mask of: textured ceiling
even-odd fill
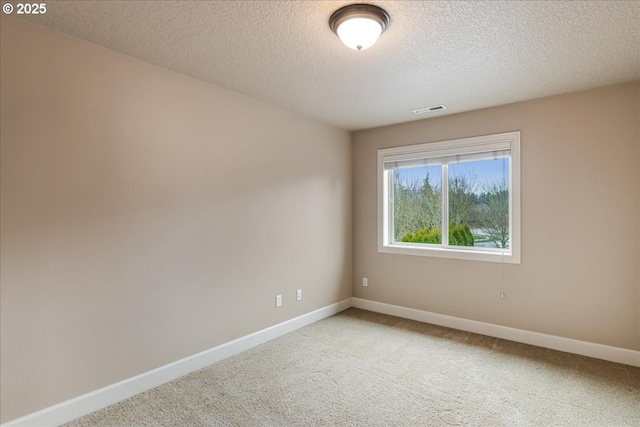
[[[367,128],[465,111],[640,79],[640,2],[608,1],[370,1],[388,10],[392,25],[372,48],[359,52],[346,48],[329,29],[328,18],[337,8],[352,2],[330,1],[47,1],[47,14],[29,20],[181,73],[278,105],[324,123],[351,130]],[[444,103],[448,110],[416,116],[410,110]]]

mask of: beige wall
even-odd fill
[[[640,350],[639,260],[640,180],[639,82],[629,84],[357,132],[354,136],[354,296],[422,310],[630,349]],[[381,148],[497,133],[521,130],[522,265],[508,265],[377,253],[377,229],[376,153]],[[361,287],[361,277],[368,277],[368,288]],[[504,286],[506,299],[499,298]]]
[[[315,123],[260,102],[35,25],[3,16],[1,44],[1,422],[7,421],[160,366],[351,296],[351,150],[349,133]],[[275,309],[275,294],[283,294],[284,306]],[[303,288],[303,301],[295,302],[295,289]]]

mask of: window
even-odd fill
[[[427,256],[492,262],[520,263],[520,132],[507,133],[378,150],[378,252]]]

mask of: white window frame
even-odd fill
[[[378,252],[405,255],[412,255],[478,261],[521,264],[520,242],[520,131],[512,132],[429,143],[383,149],[378,149]],[[509,248],[501,249],[460,247],[447,245],[447,233],[443,231],[443,245],[431,245],[403,242],[394,242],[392,220],[393,214],[392,183],[393,169],[385,170],[385,164],[401,161],[407,161],[450,156],[497,151],[510,149],[509,176]],[[443,203],[443,222],[447,222],[448,212],[447,203]],[[443,194],[447,189],[447,183],[443,181]]]

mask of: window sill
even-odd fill
[[[489,251],[467,250],[454,248],[434,247],[393,243],[395,244],[381,245],[378,248],[378,252],[402,255],[422,256],[473,261],[490,262],[516,264],[520,264],[520,257],[511,253],[503,253],[498,250],[494,251]]]

